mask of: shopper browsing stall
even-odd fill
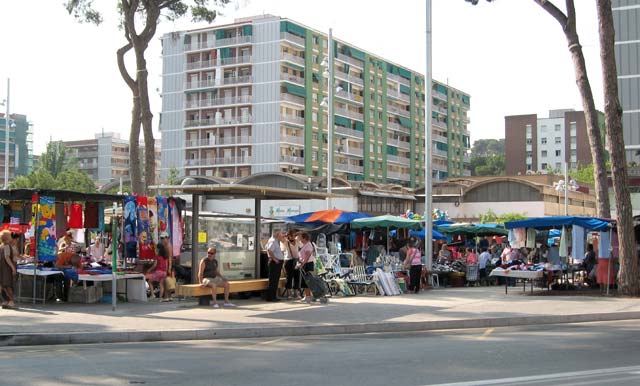
[[[408,243],[409,247],[406,254],[406,258],[404,262],[405,266],[410,268],[410,280],[409,291],[412,291],[417,294],[420,290],[420,282],[422,270],[422,260],[421,251],[416,247]]]
[[[302,247],[299,252],[299,267],[306,272],[313,272],[315,268],[314,261],[314,251],[315,249],[313,245],[310,241],[310,235],[306,232],[300,232],[296,238],[298,242],[302,244]],[[307,303],[311,303],[312,297],[308,284],[303,277],[302,286],[305,291],[305,296],[302,301]]]
[[[15,308],[13,289],[14,283],[17,273],[16,263],[13,249],[11,243],[11,231],[5,230],[0,233],[0,287],[3,297],[2,308]]]
[[[301,280],[299,269],[296,268],[299,256],[298,246],[295,239],[296,231],[294,230],[289,230],[283,242],[281,242],[281,248],[284,252],[284,266],[287,277],[286,279],[285,292],[285,297],[290,298],[299,299],[300,280]]]
[[[285,242],[285,236],[279,231],[274,231],[273,235],[268,241],[266,245],[266,249],[269,260],[268,269],[269,267],[269,276],[267,294],[266,300],[274,302],[279,301],[277,294],[277,290],[283,265],[284,257],[284,253],[280,246],[282,242]]]

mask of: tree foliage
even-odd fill
[[[505,138],[499,139],[479,139],[474,142],[471,151],[472,156],[479,157],[484,157],[498,155],[505,155]]]
[[[16,178],[10,183],[9,187],[13,189],[22,188],[47,189],[54,189],[67,190],[88,193],[96,192],[96,187],[94,182],[88,175],[77,168],[77,160],[69,156],[65,147],[61,142],[50,142],[47,144],[46,151],[41,155],[39,167],[26,176],[20,176]]]
[[[489,156],[480,157],[472,156],[470,161],[470,165],[471,171],[473,176],[495,176],[504,175],[506,170],[505,163],[505,155],[491,155]]]
[[[191,13],[191,19],[195,22],[204,21],[210,23],[214,21],[218,13],[216,8],[228,4],[228,0],[115,0],[120,19],[119,27],[123,32],[126,43],[116,51],[118,69],[123,79],[132,92],[132,113],[129,141],[132,191],[139,194],[145,193],[141,172],[136,166],[140,165],[139,146],[140,129],[142,126],[145,148],[144,176],[147,187],[155,184],[155,142],[152,124],[153,116],[150,106],[148,86],[148,74],[145,53],[154,36],[162,18],[172,21]],[[67,0],[64,4],[67,11],[79,21],[100,25],[103,21],[102,13],[94,7],[93,0]],[[135,71],[130,71],[125,64],[125,55],[132,49],[135,57]]]
[[[480,223],[497,223],[502,225],[506,222],[524,219],[528,217],[525,213],[505,213],[499,216],[492,210],[490,208],[487,212],[479,216]]]

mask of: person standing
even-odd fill
[[[281,272],[283,266],[284,254],[279,244],[286,241],[283,234],[279,231],[275,231],[272,236],[268,241],[266,245],[267,254],[269,261],[268,265],[269,275],[268,286],[266,300],[272,302],[279,301],[277,294]]]
[[[408,244],[409,247],[406,253],[406,258],[404,264],[406,266],[410,266],[410,280],[409,291],[412,291],[417,294],[420,290],[420,282],[422,271],[422,260],[421,251],[416,247]]]
[[[479,276],[481,283],[486,280],[487,271],[486,273],[486,268],[491,259],[491,255],[487,250],[486,248],[482,248],[481,251],[482,251],[478,259],[479,272]]]
[[[314,259],[314,251],[315,249],[313,245],[310,241],[310,235],[306,232],[300,232],[296,238],[303,245],[299,252],[299,263],[300,269],[304,270],[304,272],[313,272],[315,268]],[[311,291],[303,276],[301,287],[305,289],[305,297],[301,300],[306,303],[311,303],[312,299]]]
[[[0,233],[0,286],[3,297],[2,308],[7,308],[11,309],[15,308],[13,289],[15,278],[17,274],[17,267],[14,258],[14,252],[11,244],[12,242],[11,231],[5,230]]]
[[[291,230],[287,233],[285,241],[281,243],[281,248],[284,252],[284,263],[285,271],[287,276],[285,288],[285,296],[288,298],[299,299],[300,279],[300,271],[296,267],[299,258],[298,247],[295,238],[295,230]]]
[[[198,279],[201,287],[210,287],[213,300],[213,308],[218,309],[219,307],[217,300],[217,287],[221,285],[224,289],[224,307],[235,307],[235,304],[229,302],[229,293],[230,289],[228,280],[219,273],[218,262],[216,259],[217,249],[214,247],[210,247],[207,251],[207,257],[202,259],[199,266]]]
[[[478,258],[472,248],[468,247],[467,249],[466,247],[466,264],[469,265],[473,265],[478,264]]]

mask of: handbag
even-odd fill
[[[176,287],[176,281],[175,277],[169,276],[168,276],[164,279],[165,291],[175,291]]]

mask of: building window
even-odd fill
[[[560,132],[561,130],[561,126],[560,124],[556,124],[555,126],[555,130],[556,132]]]
[[[561,142],[561,137],[555,137],[555,144],[561,144],[562,140]]]
[[[547,127],[546,125],[542,125],[541,128],[541,132],[545,132],[547,131]]]
[[[315,122],[317,122],[317,118],[318,118],[317,112],[313,112],[312,115],[312,120]]]
[[[576,149],[572,149],[570,155],[571,153],[571,157],[576,157],[577,155],[577,151]]]
[[[571,145],[576,145],[576,137],[571,137],[570,141]]]
[[[556,157],[560,157],[561,155],[561,150],[555,150],[555,153]]]
[[[532,138],[526,138],[526,144],[528,145],[532,145]]]
[[[547,139],[546,137],[542,137],[541,140],[541,144],[545,145],[546,143],[547,145]]]
[[[557,169],[561,169],[562,165],[560,162],[556,162],[555,167]]]
[[[547,163],[542,163],[541,165],[541,169],[544,170],[548,169],[547,168]]]
[[[576,122],[571,122],[570,125],[570,135],[572,136],[576,136],[577,127]]]
[[[544,149],[541,153],[541,157],[544,158],[548,157],[547,156],[547,151],[545,150]]]
[[[527,151],[527,157],[530,158],[533,156],[533,152],[531,151]]]
[[[526,137],[529,138],[532,136],[532,126],[530,125],[526,125]]]

